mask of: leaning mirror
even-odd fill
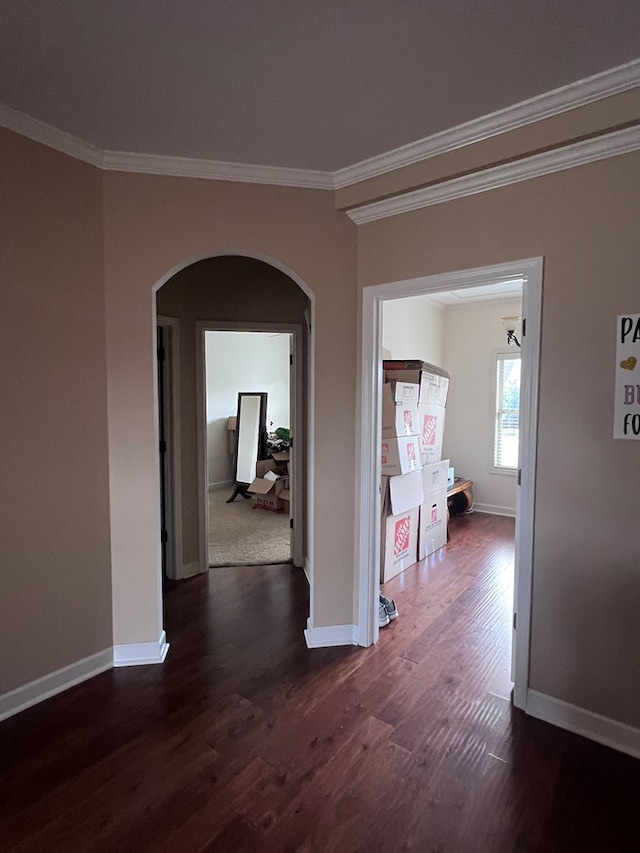
[[[227,503],[231,502],[240,494],[246,498],[250,497],[247,493],[247,489],[255,477],[257,461],[266,457],[266,447],[267,431],[266,427],[267,393],[256,392],[254,393],[239,393],[238,398],[234,463],[234,490]]]

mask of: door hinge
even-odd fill
[[[168,541],[168,534],[167,530],[163,529],[162,531],[161,529],[161,542],[163,543],[167,543]]]
[[[166,453],[167,448],[166,441],[162,439],[159,443],[159,450],[160,454],[162,454]]]
[[[516,630],[517,628],[517,613],[514,612],[513,615],[513,630]]]
[[[293,356],[291,353],[289,357],[289,362],[290,366],[293,366]]]
[[[521,468],[519,468],[518,470],[517,479],[517,483],[519,487],[521,484]]]
[[[294,528],[294,523],[293,518],[290,518],[289,525],[291,530],[292,529]]]
[[[522,337],[526,337],[526,318],[523,318],[521,324],[521,331]]]

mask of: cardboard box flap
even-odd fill
[[[274,482],[263,478],[256,478],[250,485],[247,490],[252,493],[257,494],[266,494],[270,492],[274,487]]]
[[[393,476],[389,478],[389,490],[391,514],[398,515],[421,505],[424,499],[422,470],[416,470],[409,473],[398,476]]]
[[[276,452],[271,454],[272,459],[278,463],[282,463],[290,461],[290,455],[289,451],[282,451]]]

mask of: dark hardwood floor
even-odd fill
[[[377,647],[307,650],[302,636],[308,609],[308,586],[302,572],[287,566],[217,569],[165,591],[166,626],[171,646],[165,665],[112,670],[0,724],[0,851],[8,851],[220,853],[393,851],[519,853],[554,851],[640,851],[640,762],[525,716],[509,704],[510,635],[513,521],[477,514],[452,518],[452,541],[445,549],[387,584],[384,591],[398,602],[400,618],[382,630]]]

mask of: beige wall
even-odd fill
[[[443,366],[444,340],[444,326],[445,308],[430,297],[425,295],[395,300],[390,300],[383,303],[382,337],[383,347],[390,351],[392,359],[419,359],[438,366]]]
[[[0,254],[2,301],[0,343],[0,410],[2,507],[0,621],[0,694],[111,646],[111,600],[108,507],[106,393],[101,194],[103,181],[98,170],[9,132],[0,129],[0,197],[1,201]]]
[[[154,286],[193,260],[224,253],[248,254],[270,259],[302,281],[315,294],[315,484],[313,618],[315,625],[352,624],[354,617],[353,586],[355,481],[356,305],[356,251],[355,226],[335,208],[331,192],[108,172],[105,176],[105,279],[106,283],[114,605],[114,642],[156,641],[160,625],[158,489],[155,455],[152,294]],[[155,608],[148,604],[157,595]]]
[[[181,410],[183,542],[183,563],[188,564],[198,560],[197,412],[196,403],[196,322],[202,320],[295,323],[301,325],[305,322],[304,311],[309,307],[309,300],[300,287],[281,271],[253,258],[219,257],[201,261],[186,268],[171,278],[157,293],[157,309],[160,314],[180,318],[180,372]]]
[[[105,173],[1,130],[3,334],[3,409],[3,593],[0,599],[0,641],[3,645],[0,691],[8,690],[116,643],[156,642],[161,625],[155,406],[153,289],[193,260],[223,253],[243,253],[273,260],[315,294],[315,538],[313,623],[326,626],[354,621],[355,409],[358,344],[356,246],[360,287],[541,255],[545,260],[542,329],[530,685],[539,691],[631,725],[640,725],[640,686],[635,679],[640,532],[629,474],[640,467],[640,442],[612,440],[615,316],[638,311],[640,154],[633,153],[362,226],[358,230],[338,211],[330,192],[116,173]],[[108,573],[111,547],[113,596]]]
[[[640,153],[633,153],[365,225],[359,228],[359,284],[368,285],[544,255],[544,271],[531,651],[531,687],[546,694],[631,725],[640,725],[640,684],[633,674],[637,663],[637,614],[640,597],[640,528],[628,474],[640,469],[640,442],[612,440],[612,428],[616,314],[638,311],[640,254],[637,213],[640,208]]]

